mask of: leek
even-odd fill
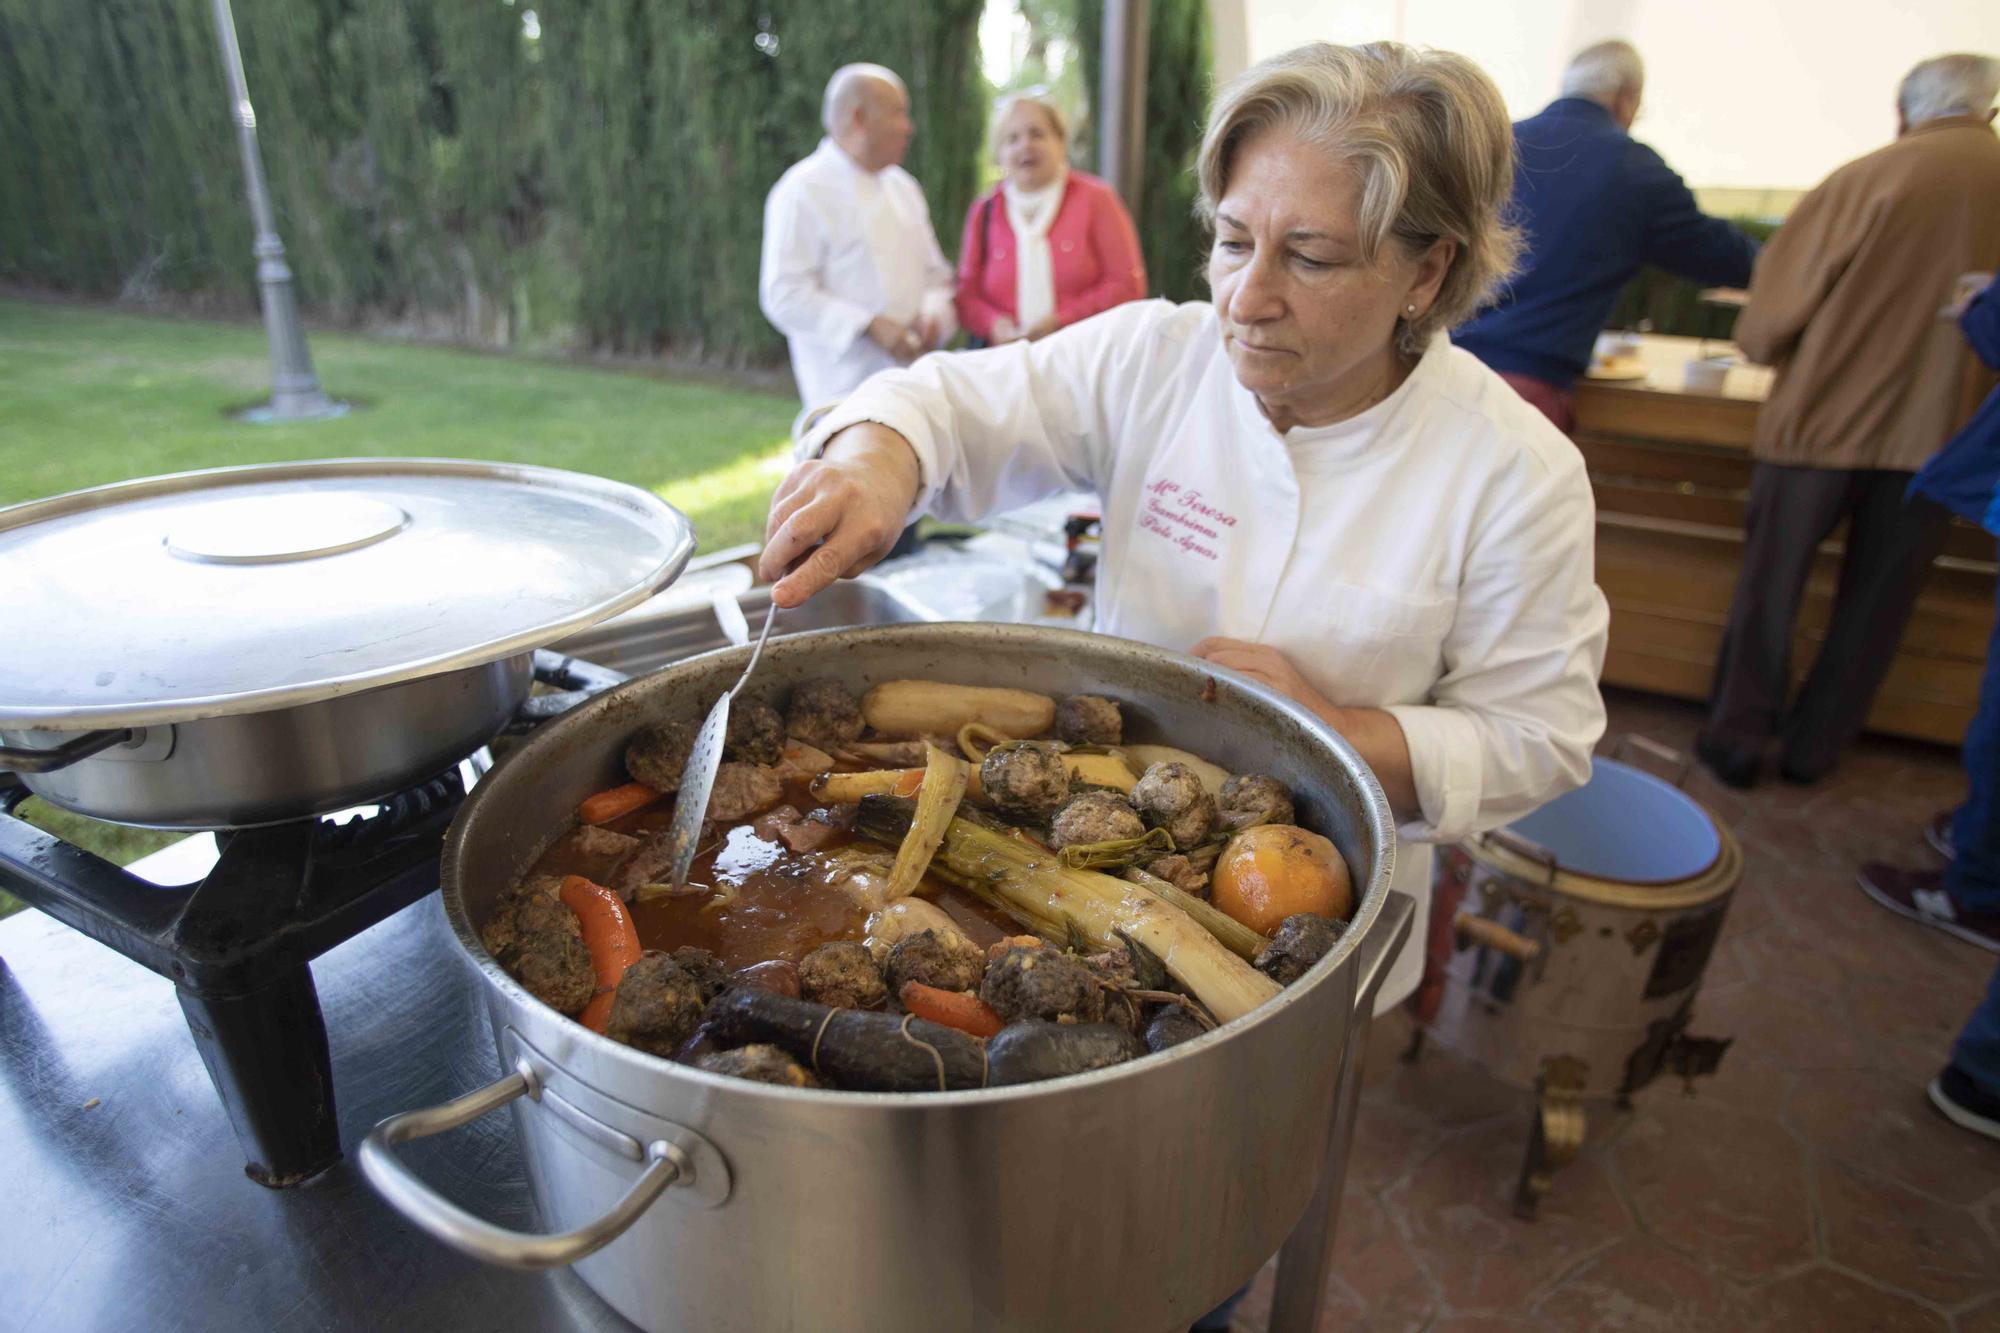
[[[963,760],[926,741],[927,763],[912,822],[900,845],[885,895],[886,903],[904,898],[915,890],[929,866],[965,794],[970,774],[969,765]]]
[[[1233,953],[1247,961],[1252,960],[1268,941],[1254,929],[1236,920],[1209,903],[1186,892],[1170,882],[1135,867],[1124,872],[1128,881],[1144,887],[1197,921]]]
[[[1121,931],[1154,952],[1171,975],[1224,1023],[1242,1015],[1278,994],[1278,984],[1253,969],[1188,914],[1145,887],[1093,871],[1065,869],[1051,853],[1015,835],[999,832],[964,818],[953,818],[942,840],[934,862],[956,880],[976,882],[1046,936],[1059,921],[1065,933],[1071,926],[1096,950],[1122,947]],[[909,803],[872,797],[863,801],[856,830],[880,842],[900,841],[913,821]]]

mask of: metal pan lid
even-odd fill
[[[0,726],[68,729],[145,726],[286,707],[492,661],[548,643],[646,600],[677,577],[696,545],[686,516],[646,490],[582,474],[542,467],[440,459],[351,459],[217,469],[119,483],[0,509]]]

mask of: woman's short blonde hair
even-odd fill
[[[1514,178],[1514,140],[1504,102],[1492,81],[1477,65],[1459,55],[1381,42],[1349,48],[1317,42],[1266,60],[1237,77],[1218,94],[1200,148],[1198,213],[1211,224],[1242,144],[1268,128],[1289,131],[1355,167],[1361,178],[1359,230],[1364,262],[1374,263],[1384,241],[1394,240],[1414,257],[1442,238],[1457,242],[1458,252],[1430,309],[1398,324],[1397,345],[1405,354],[1418,355],[1435,332],[1466,321],[1512,273],[1521,249],[1520,235],[1507,219]]]
[[[1055,136],[1066,155],[1069,148],[1067,123],[1064,114],[1052,99],[1040,92],[1030,91],[1008,96],[997,104],[991,126],[989,149],[997,160],[1001,147],[1001,134],[1007,119],[1016,108],[1024,105],[1040,109],[1049,122]]]

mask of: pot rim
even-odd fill
[[[688,518],[656,494],[638,486],[546,465],[470,459],[366,456],[208,468],[121,481],[0,507],[0,539],[40,523],[113,510],[122,504],[211,492],[225,498],[232,488],[331,480],[396,478],[508,483],[583,500],[652,526],[657,550],[643,576],[535,621],[480,629],[478,641],[429,646],[411,656],[359,668],[331,668],[309,680],[287,684],[258,684],[169,698],[149,697],[101,704],[0,701],[0,728],[9,733],[85,731],[171,725],[219,717],[267,713],[484,665],[545,646],[639,605],[678,579],[695,549],[696,539]],[[281,560],[272,567],[304,562]]]
[[[1376,864],[1341,940],[1307,974],[1249,1013],[1171,1048],[1098,1070],[1025,1084],[964,1090],[901,1093],[789,1088],[718,1074],[647,1053],[597,1033],[546,1005],[507,974],[486,950],[470,920],[457,871],[466,837],[466,818],[497,775],[511,767],[531,763],[536,751],[559,747],[566,733],[584,727],[594,713],[664,673],[728,662],[739,671],[752,649],[731,646],[692,656],[619,684],[546,724],[483,779],[468,796],[447,834],[442,857],[441,904],[466,961],[508,997],[540,1007],[575,1030],[566,1034],[602,1059],[635,1060],[706,1090],[796,1100],[804,1104],[901,1111],[986,1106],[1076,1090],[1164,1069],[1279,1017],[1347,965],[1376,924],[1390,889],[1396,854],[1395,822],[1379,780],[1348,742],[1311,711],[1243,674],[1149,644],[1086,631],[1045,626],[980,622],[925,622],[823,629],[772,637],[764,652],[834,636],[908,637],[937,629],[971,626],[1000,637],[1060,652],[1062,644],[1113,641],[1124,650],[1210,675],[1218,687],[1233,690],[1283,713],[1348,762],[1365,798],[1363,818]]]

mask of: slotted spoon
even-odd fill
[[[732,700],[744,687],[755,668],[778,609],[773,600],[746,667],[734,685],[716,701],[697,734],[683,770],[669,835],[672,857],[668,882],[675,891],[684,888],[697,850],[698,838],[719,769]],[[734,598],[719,594],[714,603],[718,620],[733,643],[741,647],[747,639],[747,624]]]

